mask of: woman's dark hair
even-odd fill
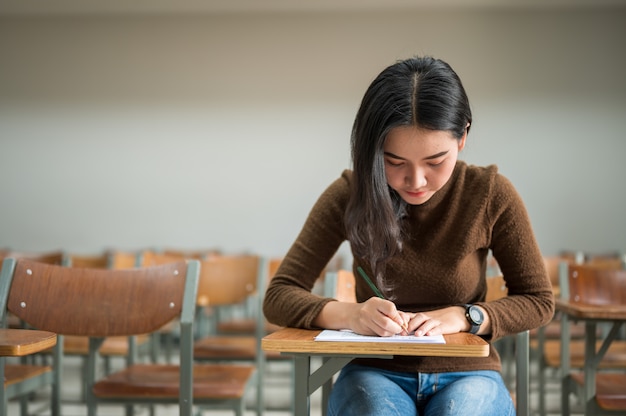
[[[462,138],[472,120],[469,100],[459,77],[446,62],[429,57],[417,57],[398,62],[384,69],[371,84],[364,95],[353,125],[351,140],[351,153],[353,164],[353,185],[345,216],[347,233],[354,255],[367,261],[381,287],[386,287],[383,277],[384,268],[390,258],[401,251],[403,236],[401,223],[407,212],[407,203],[387,184],[384,165],[383,146],[387,135],[391,129],[401,126],[415,126],[423,129],[448,131],[458,139]]]

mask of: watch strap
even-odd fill
[[[470,329],[468,332],[471,334],[475,334],[479,331],[481,323],[475,323],[473,319],[472,319],[469,311],[471,307],[475,306],[471,304],[464,304],[465,311],[465,315],[467,320],[470,324]]]

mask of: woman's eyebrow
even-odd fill
[[[430,156],[423,158],[423,160],[429,160],[438,158],[447,154],[449,151],[446,150]],[[389,152],[385,151],[384,155],[392,158],[401,160],[405,160],[407,159]]]
[[[450,151],[446,150],[430,156],[424,158],[423,160],[429,160],[438,158],[445,155]]]
[[[385,150],[384,155],[387,156],[388,156],[395,159],[405,160],[405,158],[401,157],[390,152],[386,152]]]

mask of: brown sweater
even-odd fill
[[[498,173],[495,166],[483,167],[469,166],[459,160],[448,183],[426,203],[409,207],[408,230],[409,236],[404,242],[402,253],[393,258],[386,267],[385,280],[394,287],[388,294],[400,311],[424,311],[452,305],[475,303],[481,305],[490,316],[492,328],[491,341],[528,329],[536,328],[548,322],[554,314],[554,300],[549,279],[523,202],[510,182]],[[346,170],[320,197],[311,211],[298,237],[290,249],[267,290],[264,302],[264,312],[268,320],[282,326],[313,328],[312,322],[326,303],[334,300],[320,297],[310,293],[315,281],[346,237],[343,220],[353,173]],[[442,372],[486,369],[500,370],[500,360],[492,347],[490,357],[484,358],[399,357],[390,360],[359,360],[366,364],[398,371]],[[486,258],[491,248],[508,286],[509,297],[486,303]],[[373,296],[372,291],[361,278],[356,280],[357,301],[362,302]],[[370,273],[367,261],[354,258],[353,269],[360,266]]]

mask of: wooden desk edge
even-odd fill
[[[51,332],[27,329],[0,329],[0,356],[14,356],[18,357],[28,355],[48,349],[56,345],[57,341],[57,334]]]
[[[315,341],[315,336],[319,334],[321,330],[308,330],[293,328],[284,328],[267,336],[262,339],[262,350],[289,353],[309,353],[313,355],[336,354],[373,355],[433,356],[450,357],[485,357],[489,355],[490,347],[488,343],[478,336],[467,333],[445,335],[446,344],[371,342],[349,342]]]

